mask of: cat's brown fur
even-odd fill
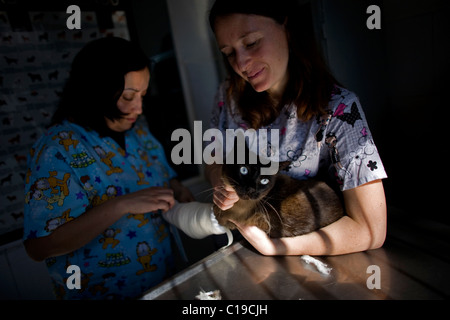
[[[271,181],[266,190],[262,191],[260,195],[254,195],[250,197],[237,185],[243,181],[237,182],[238,178],[231,178],[233,167],[224,164],[222,172],[222,179],[236,190],[240,198],[231,209],[223,211],[214,205],[214,212],[220,224],[232,229],[236,226],[227,220],[233,220],[243,225],[254,225],[265,231],[272,238],[297,236],[311,232],[323,227],[343,217],[344,211],[340,200],[334,191],[324,182],[312,179],[306,180],[298,180],[280,173],[270,177]],[[255,175],[246,182],[254,181],[258,182],[260,178]],[[286,167],[286,163],[280,167]]]

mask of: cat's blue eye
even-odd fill
[[[263,185],[267,185],[269,183],[269,179],[265,178],[264,178],[260,180],[260,183]]]
[[[240,169],[240,173],[243,175],[247,175],[248,173],[248,169],[245,167],[241,167]]]

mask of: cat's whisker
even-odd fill
[[[194,194],[194,198],[198,198],[196,197],[206,194],[206,197],[211,197],[212,199],[214,192],[214,188],[210,188],[206,189],[202,191],[200,191]]]
[[[282,219],[280,214],[268,201],[267,203],[273,210],[277,215],[279,219],[282,224],[283,225],[289,227],[293,227],[293,226]]]
[[[214,189],[215,188],[207,188],[207,189],[200,191],[195,194],[195,196],[203,194],[207,192],[211,192],[212,191],[213,193]]]
[[[263,217],[268,226],[267,234],[271,234],[270,233],[272,227],[271,226],[270,217],[269,213],[267,209],[262,202],[264,202],[265,201],[261,199],[261,201],[258,201],[257,204],[258,208],[260,208],[261,213],[263,213],[262,217]]]
[[[281,223],[283,224],[283,221],[280,214],[278,212],[273,206],[273,205],[268,202],[269,201],[264,200],[265,203],[271,207],[278,217]]]
[[[282,225],[283,225],[287,226],[292,227],[292,226],[282,219],[281,215],[276,209],[269,201],[270,200],[278,199],[272,196],[268,196],[265,200],[263,198],[263,201],[269,205],[273,210],[278,217]]]

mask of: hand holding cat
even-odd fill
[[[232,187],[227,185],[222,185],[214,188],[213,201],[221,210],[226,210],[231,208],[239,199],[238,195]]]
[[[221,177],[222,177],[222,164],[213,164],[206,167],[205,173],[208,179],[213,187],[213,202],[222,210],[226,210],[231,208],[239,199],[237,194],[234,189],[230,186],[225,184]]]
[[[277,242],[279,242],[279,239],[275,239],[268,237],[267,233],[255,226],[248,226],[240,224],[232,220],[228,220],[235,224],[237,228],[245,239],[258,251],[263,255],[267,256],[271,256],[280,254],[278,250]]]

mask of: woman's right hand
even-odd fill
[[[239,199],[239,198],[233,187],[224,183],[222,179],[222,165],[218,164],[212,164],[206,166],[205,174],[208,179],[213,187],[213,202],[222,210],[226,210],[231,208]]]
[[[141,214],[154,211],[161,210],[165,212],[172,208],[175,203],[174,194],[172,189],[163,187],[150,187],[145,189],[139,190],[135,192],[124,195],[120,197],[120,202],[124,212],[132,214]]]
[[[226,210],[231,208],[239,199],[239,198],[236,192],[231,186],[227,185],[222,182],[222,183],[215,186],[214,189],[213,198],[213,202],[222,210]]]

